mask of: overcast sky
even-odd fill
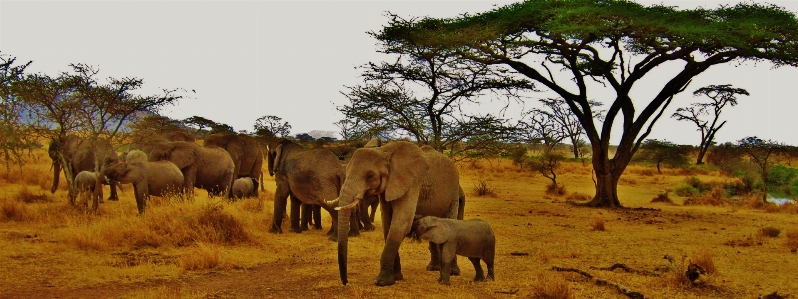
[[[251,130],[255,119],[265,115],[276,115],[293,125],[292,134],[321,130],[338,131],[332,123],[344,118],[334,107],[348,103],[340,92],[361,82],[355,67],[370,61],[383,61],[386,57],[376,51],[375,41],[365,33],[380,30],[387,22],[386,11],[405,16],[453,17],[466,12],[477,13],[516,1],[251,1],[242,2],[222,1],[2,1],[0,5],[0,52],[19,58],[18,62],[33,61],[27,72],[41,72],[53,75],[68,70],[69,63],[83,63],[99,67],[101,77],[139,77],[145,80],[145,94],[156,94],[160,89],[182,88],[189,91],[176,107],[167,107],[162,113],[177,120],[197,115],[233,126],[237,130]],[[695,79],[686,92],[678,95],[656,127],[650,138],[664,139],[678,143],[697,145],[700,137],[694,125],[669,118],[676,109],[707,98],[694,98],[691,91],[710,84],[731,84],[749,91],[751,96],[740,98],[738,106],[726,109],[722,117],[728,121],[715,140],[722,142],[753,136],[798,145],[798,136],[793,130],[797,113],[794,91],[798,76],[798,70],[791,67],[773,69],[769,63],[715,66]],[[658,90],[669,71],[665,69],[635,89],[632,95],[645,101],[647,92]],[[637,1],[644,4],[660,3],[685,8],[700,6],[711,8],[738,1]],[[781,6],[794,13],[798,10],[798,1],[766,1]],[[504,117],[516,117],[522,108],[514,104]],[[498,110],[489,103],[478,108],[481,113]],[[602,92],[591,90],[590,99],[601,100]],[[525,109],[535,105],[535,101],[527,101]]]

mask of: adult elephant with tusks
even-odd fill
[[[291,200],[291,209],[290,213],[291,225],[290,231],[301,234],[300,219],[299,215],[301,204],[317,204],[330,213],[333,224],[327,234],[333,240],[341,234],[337,234],[338,212],[324,200],[333,198],[337,196],[343,182],[345,173],[336,155],[325,149],[305,149],[290,140],[281,140],[277,144],[269,146],[268,165],[269,174],[275,177],[276,187],[274,201],[274,218],[272,226],[269,231],[273,233],[282,233],[281,225],[289,196]],[[354,229],[350,231],[348,227],[344,230],[354,235],[358,234],[357,224],[353,221]]]
[[[444,218],[463,219],[465,197],[459,185],[459,173],[452,160],[428,146],[420,147],[410,142],[398,141],[376,148],[364,148],[356,150],[346,169],[346,179],[337,199],[328,203],[338,205],[339,214],[338,223],[338,261],[341,280],[344,285],[348,284],[347,271],[348,241],[346,232],[350,225],[349,216],[360,201],[369,196],[379,196],[380,200],[382,224],[385,242],[380,259],[380,271],[375,280],[376,285],[385,286],[394,284],[396,280],[403,280],[398,250],[401,242],[410,231],[415,216],[434,216]],[[427,270],[440,270],[440,253],[434,244],[430,244],[431,259]],[[459,275],[459,269],[454,262],[452,268],[452,275]]]
[[[70,175],[74,179],[81,171],[88,171],[93,172],[98,170],[96,166],[95,157],[102,157],[99,162],[106,166],[118,162],[118,156],[116,152],[109,142],[101,139],[94,142],[88,139],[84,139],[75,135],[68,135],[62,145],[51,139],[48,150],[48,154],[52,160],[53,178],[53,182],[51,192],[54,194],[58,187],[60,174],[62,167],[64,170],[64,176]],[[110,194],[108,200],[118,200],[118,196],[115,182],[109,182],[110,186]],[[59,156],[61,153],[71,161],[72,173],[67,173],[67,168],[62,165],[62,161]]]

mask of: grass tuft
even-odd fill
[[[20,201],[25,203],[48,202],[52,201],[51,197],[44,193],[35,193],[30,190],[27,185],[23,185],[22,187],[16,195],[16,199]]]
[[[179,260],[179,264],[184,270],[195,271],[199,271],[212,269],[218,267],[220,264],[219,250],[213,246],[203,243],[197,243],[197,247],[187,254],[183,255]]]
[[[596,216],[595,215],[592,219],[591,223],[591,227],[593,231],[604,231],[606,230],[605,226],[605,222],[603,218]]]
[[[223,211],[224,206],[220,205],[209,205],[200,212],[198,219],[199,225],[207,228],[207,240],[216,243],[230,244],[233,245],[249,241],[249,236],[239,221],[231,215]]]
[[[787,246],[791,249],[789,250],[794,251],[798,250],[798,229],[793,229],[786,232]]]
[[[769,226],[767,227],[763,227],[759,229],[759,235],[763,237],[766,237],[775,238],[779,236],[781,232],[781,230],[775,227]]]
[[[565,186],[561,184],[557,184],[551,183],[547,185],[546,184],[546,188],[545,192],[547,195],[558,196],[562,196],[567,194],[567,191]]]
[[[481,178],[480,178],[475,185],[473,190],[475,195],[481,197],[497,197],[497,195],[494,189],[488,185],[487,181]]]
[[[558,276],[549,276],[541,274],[531,286],[532,298],[543,299],[569,299],[573,298],[573,294],[566,280]]]
[[[665,190],[664,192],[659,194],[650,201],[652,203],[667,203],[671,204],[674,202],[668,197],[669,190]]]

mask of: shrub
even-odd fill
[[[566,280],[556,276],[553,277],[540,274],[534,284],[531,286],[532,298],[545,299],[569,299],[574,298]]]
[[[474,187],[474,192],[476,196],[485,197],[496,197],[497,195],[493,188],[489,186],[486,180],[480,178]]]
[[[0,208],[0,214],[4,220],[8,220],[20,222],[27,221],[31,219],[31,213],[25,204],[17,201],[12,200],[4,199]]]
[[[662,193],[659,194],[651,200],[651,203],[673,203],[671,199],[670,199],[668,195],[669,191],[667,190]]]
[[[231,215],[223,211],[223,205],[209,205],[202,210],[198,218],[199,226],[205,227],[207,240],[214,243],[233,244],[241,243],[249,241],[249,237],[240,222]]]
[[[712,274],[716,273],[717,269],[713,259],[713,255],[709,250],[703,249],[695,252],[691,258],[691,262],[698,265],[703,268],[706,272],[706,274]]]
[[[692,186],[688,184],[681,183],[681,184],[676,185],[673,189],[673,191],[676,195],[686,197],[691,197],[696,196],[699,194],[699,190]]]
[[[776,238],[780,234],[781,230],[775,227],[771,227],[770,226],[766,227],[760,228],[759,233],[760,236],[767,237]]]
[[[557,184],[551,183],[546,186],[545,194],[556,196],[561,196],[566,195],[567,191],[565,186],[561,184]]]

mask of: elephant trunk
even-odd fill
[[[53,184],[51,189],[51,193],[55,193],[58,187],[59,183],[61,167],[61,164],[56,160],[54,160],[52,165],[53,173]]]
[[[338,198],[332,201],[338,203],[338,207],[335,208],[338,212],[337,243],[338,241],[338,259],[340,278],[344,286],[348,283],[347,274],[348,243],[348,239],[350,227],[350,219],[353,207],[355,209],[359,199],[352,201],[353,196],[345,192],[340,193],[345,195]]]

